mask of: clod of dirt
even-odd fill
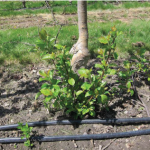
[[[145,46],[145,43],[144,43],[140,41],[141,42],[132,43],[132,46],[136,47],[140,47]]]

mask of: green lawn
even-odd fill
[[[27,14],[27,15],[31,14],[46,13],[50,11],[47,9],[40,9],[32,10],[28,8],[37,8],[45,6],[45,2],[43,1],[39,2],[29,1],[26,2],[26,8],[28,9],[23,9],[19,11],[14,10],[16,9],[20,9],[23,7],[22,2],[16,1],[15,2],[11,1],[6,1],[8,2],[0,2],[0,16],[4,16],[19,15],[23,15]],[[117,5],[115,5],[111,2],[103,2],[100,1],[96,2],[88,2],[88,10],[99,10],[114,9],[125,8],[127,9],[141,7],[150,7],[150,3],[148,2],[142,2],[144,3],[138,2],[122,2],[121,4]],[[71,5],[70,4],[68,1],[56,1],[52,2],[49,2],[53,9],[54,13],[60,13],[58,14],[67,13],[76,13],[77,11],[77,2],[73,1]],[[7,10],[8,11],[3,11],[3,10]]]
[[[98,43],[98,38],[103,35],[107,35],[111,27],[115,25],[116,26],[118,30],[124,32],[117,39],[117,49],[120,53],[122,56],[128,51],[133,49],[132,47],[132,43],[139,41],[145,42],[147,50],[150,50],[150,35],[149,33],[150,29],[149,22],[139,20],[135,20],[135,21],[128,25],[119,21],[115,21],[114,23],[109,22],[103,23],[99,23],[97,22],[88,24],[89,34],[89,49],[93,57],[97,54],[93,53],[100,47],[99,41]],[[0,61],[1,65],[6,62],[25,64],[31,63],[40,62],[40,54],[43,52],[28,52],[34,47],[32,46],[26,45],[25,43],[35,44],[37,39],[39,38],[38,35],[38,28],[36,27],[32,27],[28,28],[3,30],[0,31]],[[76,41],[73,41],[71,37],[74,35],[78,38],[78,30],[77,26],[69,25],[71,26],[64,26],[61,31],[58,38],[58,43],[64,45],[66,45],[67,49],[69,50]],[[45,27],[44,29],[48,32],[51,37],[55,37],[58,31],[59,27]]]

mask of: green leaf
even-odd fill
[[[90,89],[92,85],[86,82],[82,84],[81,88],[84,90],[89,90]]]
[[[30,141],[28,139],[25,143],[24,141],[24,145],[28,147],[30,146]]]
[[[51,96],[47,96],[44,101],[45,102],[47,103],[51,101],[52,97]]]
[[[28,123],[26,123],[26,127],[28,128]]]
[[[39,78],[39,82],[44,81],[49,81],[49,78],[47,77],[45,78]]]
[[[77,96],[81,94],[82,93],[84,92],[81,90],[77,91],[76,94]]]
[[[37,100],[37,98],[43,93],[39,92],[35,95],[35,100]]]
[[[131,82],[129,80],[126,85],[129,90],[131,87]]]
[[[78,74],[79,72],[80,77],[88,78],[89,77],[92,70],[84,69],[86,68],[82,68],[78,70]]]
[[[54,46],[58,49],[63,49],[63,46],[59,44],[55,44]]]
[[[36,44],[39,48],[43,49],[45,47],[46,43],[43,41],[38,39],[36,42]]]
[[[89,114],[94,117],[95,117],[96,113],[95,115],[95,111],[90,111]]]
[[[95,68],[102,68],[103,69],[104,68],[103,65],[99,64],[95,64]]]
[[[69,84],[73,86],[75,84],[75,80],[72,78],[71,77],[68,81]]]
[[[82,112],[83,116],[84,115],[89,112],[89,109],[83,109]]]
[[[43,95],[48,96],[53,94],[51,90],[49,89],[41,89],[40,91]]]
[[[39,73],[41,76],[46,77],[47,75],[45,71],[44,70],[40,70]]]
[[[114,58],[117,59],[118,57],[118,55],[115,51],[114,53]]]
[[[101,71],[96,71],[101,75],[104,73]]]
[[[148,61],[146,59],[142,59],[142,63],[143,61],[144,63]]]
[[[101,95],[101,101],[103,104],[107,102],[108,98],[107,95]]]
[[[119,77],[125,78],[127,76],[125,72],[120,71],[119,73]]]
[[[85,95],[85,97],[87,97],[93,95],[95,93],[92,91],[87,91]]]
[[[135,95],[134,94],[134,90],[130,90],[131,96]]]
[[[112,75],[116,74],[116,70],[115,69],[111,69],[110,74],[111,75]]]
[[[106,81],[102,81],[101,86],[101,87],[105,87],[107,83]]]
[[[52,59],[54,60],[55,59],[55,55],[52,51],[52,54],[48,54],[44,55],[43,59],[42,57],[43,60]]]
[[[54,71],[53,70],[48,72],[50,79],[54,79],[53,78]]]
[[[51,42],[55,40],[57,38],[51,38],[50,41]]]
[[[46,83],[43,83],[41,87],[41,89],[45,88],[45,89],[50,87],[50,84]]]
[[[59,90],[60,90],[60,89],[59,85],[53,85],[54,89]]]
[[[100,37],[99,40],[99,42],[103,44],[107,44],[108,42],[108,41],[107,37]]]
[[[43,28],[39,33],[39,35],[41,39],[46,41],[47,37],[47,33]]]
[[[148,77],[148,81],[150,81],[150,77]]]
[[[106,66],[107,65],[106,60],[102,60],[101,62],[103,66]]]

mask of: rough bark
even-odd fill
[[[78,6],[77,4],[78,10],[78,21],[79,37],[77,43],[73,45],[73,46],[70,51],[71,54],[73,54],[73,57],[71,61],[71,65],[74,72],[77,73],[77,70],[82,67],[85,67],[87,64],[88,60],[90,56],[90,54],[88,48],[88,35],[87,18],[87,2],[85,1],[78,1]]]
[[[26,2],[24,1],[21,3],[23,4],[23,8],[26,8]]]

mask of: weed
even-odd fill
[[[27,122],[26,125],[23,125],[23,123],[17,123],[19,124],[18,129],[20,129],[22,131],[23,137],[22,135],[21,139],[26,138],[26,142],[25,140],[24,145],[28,147],[32,147],[33,145],[30,140],[31,136],[31,134],[33,127],[28,127],[28,126]]]

